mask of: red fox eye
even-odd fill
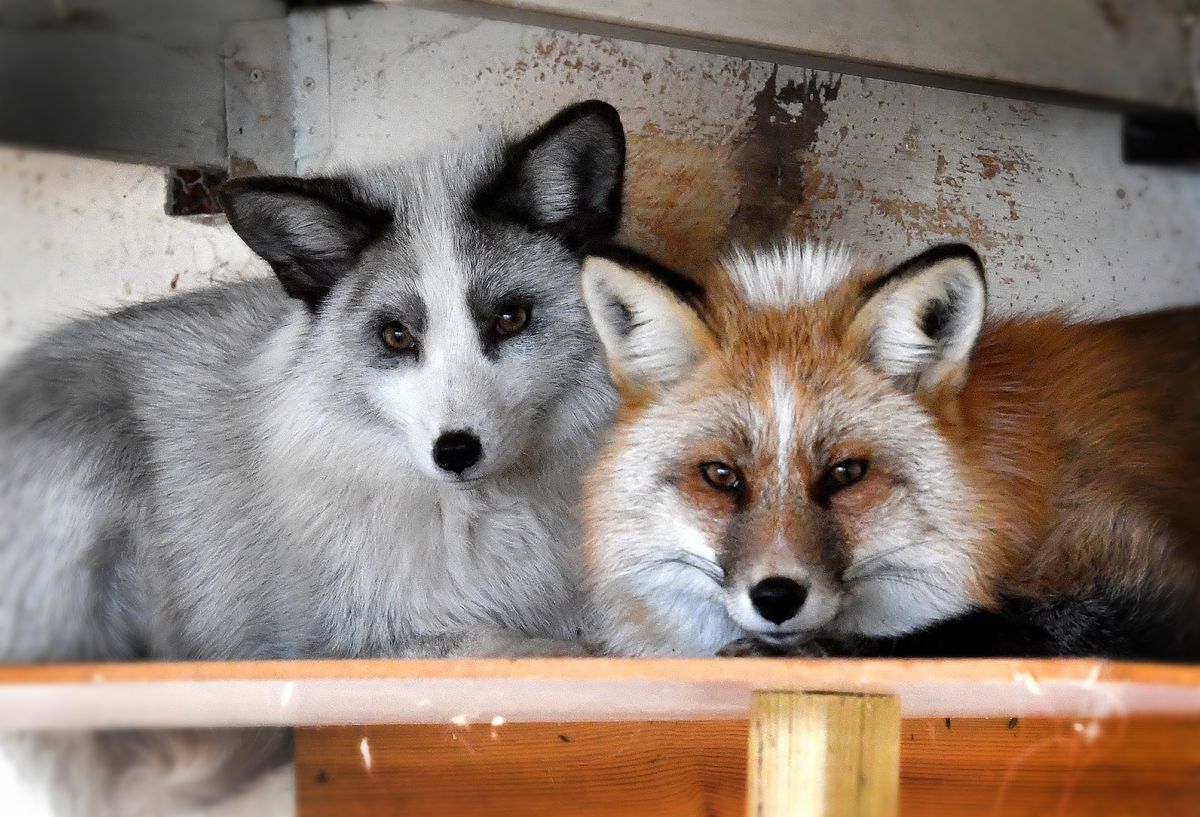
[[[702,476],[709,485],[718,490],[729,493],[740,493],[744,486],[741,475],[733,467],[721,462],[707,462],[700,465],[700,469]]]
[[[821,480],[821,486],[826,494],[830,494],[854,484],[861,480],[867,472],[868,464],[866,460],[860,459],[849,459],[837,463],[824,474]]]

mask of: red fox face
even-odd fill
[[[979,258],[965,246],[938,248],[891,271],[858,266],[844,251],[787,245],[777,250],[731,258],[703,301],[678,295],[671,278],[606,258],[593,258],[584,266],[585,295],[625,402],[609,446],[590,477],[586,513],[588,555],[604,637],[614,651],[710,654],[731,639],[750,636],[783,646],[821,634],[895,635],[964,610],[973,599],[973,570],[967,520],[971,500],[938,417],[941,398],[956,391],[982,321],[985,294]]]

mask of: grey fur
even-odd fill
[[[468,150],[335,180],[241,179],[225,192],[232,224],[281,279],[233,285],[147,304],[73,323],[43,338],[0,373],[0,662],[172,659],[579,654],[575,505],[578,482],[608,422],[615,398],[579,289],[579,245],[618,226],[624,145],[618,117],[601,102],[569,108],[530,137],[510,145],[495,140]],[[219,798],[288,756],[286,730],[215,731],[48,737],[7,745],[33,762],[78,765],[71,777],[52,781],[63,813],[102,815],[160,814],[167,806]],[[473,425],[485,439],[485,455],[466,483],[450,479],[429,461],[437,422]],[[501,342],[487,336],[488,312],[514,296],[533,306],[528,330]],[[412,360],[386,352],[379,335],[382,320],[404,321],[428,343]]]
[[[602,356],[579,292],[578,243],[616,229],[624,148],[616,113],[597,102],[567,110],[526,143],[477,145],[474,149],[338,181],[351,200],[331,202],[318,191],[273,195],[252,183],[230,190],[231,222],[280,275],[304,275],[290,299],[276,281],[245,283],[148,303],[67,326],[42,339],[0,374],[0,660],[10,662],[135,659],[213,659],[574,652],[578,625],[575,501],[579,482],[615,403]],[[428,296],[443,277],[448,290],[463,284],[476,308],[516,294],[534,304],[530,329],[494,350],[445,349],[494,375],[491,404],[473,405],[474,385],[447,381],[444,396],[423,388],[405,397],[417,409],[436,399],[482,426],[497,425],[476,483],[440,480],[420,447],[420,430],[397,426],[395,384],[435,363],[389,357],[377,338],[382,317],[411,320],[418,331],[440,314]]]

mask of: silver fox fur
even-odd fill
[[[231,225],[279,276],[156,301],[68,325],[37,342],[0,373],[0,662],[103,660],[577,654],[580,609],[576,506],[579,479],[607,426],[616,400],[580,290],[579,253],[586,242],[611,236],[619,224],[625,141],[617,112],[603,102],[572,105],[520,142],[493,140],[435,157],[342,178],[236,180],[222,194]],[[479,461],[457,473],[437,466],[432,451],[440,434],[467,431],[480,443]],[[519,334],[497,336],[494,316],[516,303],[528,319]],[[417,340],[413,352],[397,354],[380,337],[399,324]]]

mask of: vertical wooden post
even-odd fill
[[[900,722],[899,700],[892,696],[851,694],[783,693],[756,693],[751,704],[748,791],[748,817],[896,817],[898,810]]]

